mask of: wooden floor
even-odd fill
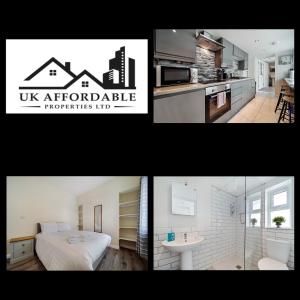
[[[135,251],[122,248],[118,250],[112,248],[108,248],[108,250],[106,254],[97,268],[96,271],[104,271],[104,270],[108,271],[112,270],[121,271],[125,270],[128,271],[138,271],[147,270],[147,262],[143,259],[137,255]],[[13,264],[7,264],[7,271],[47,271],[37,256],[35,256],[20,262]]]
[[[104,257],[97,269],[98,271],[107,270],[117,270],[138,271],[147,270],[147,262],[139,256],[137,255],[135,251],[123,248],[120,248],[120,250],[109,248],[108,252]]]
[[[269,93],[260,93],[258,92],[255,98],[252,100],[235,115],[228,123],[277,123],[280,114],[280,110],[277,110],[276,114],[274,113],[277,102],[277,98]],[[287,117],[284,123],[288,123]]]
[[[10,271],[46,271],[45,267],[43,265],[39,259],[38,260],[37,256],[34,256],[32,257],[19,262],[12,264],[7,264],[7,270]]]

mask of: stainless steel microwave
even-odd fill
[[[155,68],[155,83],[156,87],[166,86],[171,85],[177,84],[188,83],[190,82],[191,75],[191,71],[189,67],[181,67],[157,65]]]

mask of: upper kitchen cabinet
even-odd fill
[[[195,35],[196,31],[192,29],[191,30],[185,29],[156,29],[155,32],[154,55],[155,58],[166,59],[195,63],[196,53],[196,42]]]
[[[241,70],[248,70],[248,54],[244,51],[242,50],[238,47],[234,45],[233,46],[233,55],[234,59],[238,60],[239,61],[238,65],[238,69]]]
[[[223,38],[221,38],[217,41],[220,43],[225,47],[220,51],[221,57],[221,67],[228,67],[232,66],[233,62],[233,47],[234,45],[227,40]]]
[[[238,47],[235,45],[233,45],[233,56],[238,60],[243,60],[246,53]]]
[[[248,55],[249,54],[245,53],[244,59],[239,61],[238,64],[238,69],[241,70],[248,70]]]

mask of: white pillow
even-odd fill
[[[41,229],[42,233],[50,233],[57,232],[58,230],[58,228],[57,223],[41,223]]]
[[[62,223],[57,223],[57,227],[59,232],[64,231],[69,231],[71,230],[71,226],[69,224],[65,223],[60,222]]]

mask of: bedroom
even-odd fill
[[[7,176],[7,270],[12,271],[76,270],[117,271],[148,270],[148,177],[142,176]]]

